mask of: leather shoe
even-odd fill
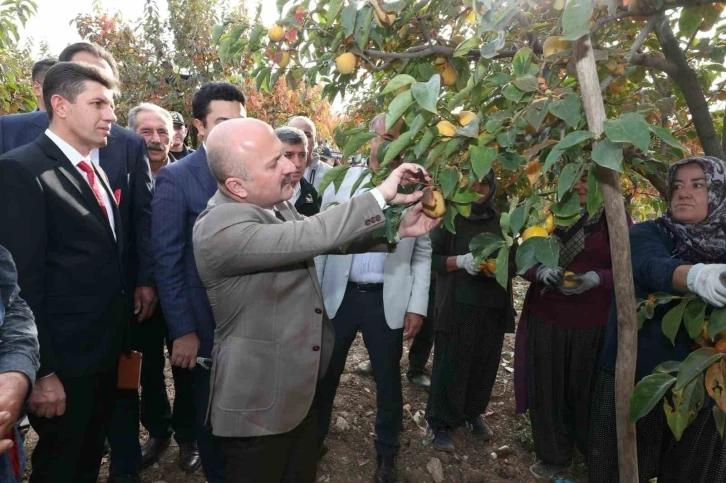
[[[321,444],[319,448],[319,460],[323,458],[329,451],[329,446],[326,438]]]
[[[107,483],[141,483],[141,480],[138,475],[116,475],[112,473],[108,475]]]
[[[415,386],[425,390],[429,390],[431,385],[430,378],[425,374],[418,374],[408,378],[409,382]]]
[[[396,480],[395,457],[391,456],[377,456],[377,467],[373,478],[374,483],[392,483]]]
[[[196,441],[191,441],[189,442],[179,442],[179,465],[182,471],[186,473],[192,473],[201,465],[201,461]]]
[[[152,437],[150,436],[145,444],[141,448],[141,465],[142,469],[148,468],[158,461],[161,456],[170,444],[171,437],[170,435],[162,438]]]

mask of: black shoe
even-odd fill
[[[391,456],[377,456],[377,467],[373,478],[374,483],[392,483],[396,481],[395,457]]]
[[[319,448],[319,460],[323,458],[329,451],[329,447],[326,438],[322,443]]]
[[[430,378],[425,374],[421,373],[408,378],[409,382],[415,386],[425,390],[429,390],[431,383]]]
[[[171,436],[160,438],[152,437],[150,436],[145,444],[141,448],[141,465],[142,469],[148,468],[158,461],[161,456],[168,447],[171,440]]]
[[[108,477],[107,483],[141,483],[141,480],[138,475],[116,475],[111,473]]]
[[[192,473],[201,465],[201,461],[196,441],[189,442],[179,442],[179,468],[186,473]]]

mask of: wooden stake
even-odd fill
[[[597,172],[599,181],[602,187],[608,226],[618,318],[618,345],[615,381],[616,425],[617,433],[620,483],[638,483],[637,449],[634,425],[630,423],[629,414],[630,399],[634,386],[637,350],[637,321],[628,227],[618,174],[613,170],[598,166]],[[576,41],[574,47],[574,53],[578,77],[583,104],[590,131],[599,136],[604,130],[603,124],[606,117],[589,33]]]

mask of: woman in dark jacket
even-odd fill
[[[606,218],[601,209],[591,217],[585,211],[578,221],[566,228],[556,228],[553,234],[559,241],[560,249],[559,268],[555,270],[537,264],[525,273],[523,277],[531,282],[525,301],[517,332],[515,347],[515,391],[518,413],[529,411],[537,460],[529,469],[535,478],[549,479],[570,467],[575,445],[586,456],[587,450],[590,405],[595,382],[596,366],[604,338],[604,331],[613,290],[610,247]],[[587,198],[587,172],[577,182],[574,190],[584,208]],[[575,275],[569,278],[573,286],[564,286],[563,271],[572,271]]]
[[[433,447],[445,451],[454,451],[450,431],[465,425],[475,434],[487,439],[493,434],[481,417],[488,404],[497,374],[505,332],[512,332],[514,327],[511,280],[507,291],[499,285],[492,274],[482,272],[469,249],[469,243],[477,234],[488,233],[501,234],[498,214],[493,205],[495,190],[494,172],[490,172],[483,182],[475,184],[472,188],[484,196],[472,205],[471,216],[459,217],[455,220],[456,235],[440,228],[431,232],[432,250],[432,269],[437,275],[435,321],[435,346],[430,393],[427,410],[427,420],[433,434]]]
[[[694,293],[711,306],[722,307],[726,304],[726,288],[721,281],[726,269],[726,162],[712,157],[687,158],[671,166],[669,171],[670,209],[659,219],[632,226],[630,233],[633,273],[636,297],[644,299],[655,292],[665,292],[675,295]],[[639,475],[641,483],[657,477],[659,483],[713,483],[726,481],[726,448],[718,433],[712,413],[713,402],[706,396],[707,402],[683,434],[680,442],[676,442],[667,424],[663,405],[659,404],[636,423]],[[615,483],[619,480],[615,415],[614,376],[617,351],[617,312],[612,304],[594,399],[590,443],[589,482],[594,483]],[[653,372],[655,367],[666,361],[682,361],[689,355],[693,342],[682,326],[673,344],[662,332],[662,317],[679,302],[657,306],[651,320],[646,320],[638,334],[636,382]]]

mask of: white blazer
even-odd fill
[[[423,316],[427,315],[432,250],[429,235],[403,239],[397,246],[395,250],[387,255],[384,268],[384,286],[383,290],[384,310],[387,323],[392,330],[404,327],[404,317],[407,312],[419,314]],[[323,255],[315,258],[316,269],[322,288],[325,307],[330,319],[334,318],[342,302],[346,290],[352,263],[353,255]],[[363,167],[349,168],[337,194],[332,184],[323,192],[322,205],[323,210],[329,207],[330,203],[340,203],[349,199],[351,189],[363,171]],[[357,195],[368,190],[359,188],[355,194]],[[364,181],[360,186],[366,185]]]

